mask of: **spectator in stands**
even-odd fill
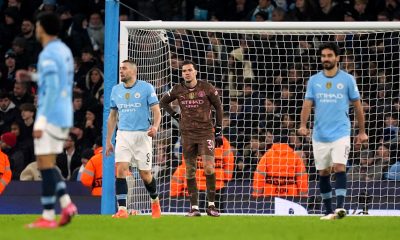
[[[18,107],[22,104],[25,103],[33,103],[34,99],[30,92],[30,90],[29,83],[23,82],[15,82],[14,85],[13,91],[11,97],[12,102]]]
[[[0,50],[4,51],[7,49],[11,48],[11,44],[13,39],[18,35],[20,28],[20,18],[19,11],[17,7],[9,7],[4,10],[4,18],[0,23]]]
[[[84,47],[81,51],[81,62],[80,69],[82,72],[83,76],[87,76],[86,75],[89,71],[91,69],[97,65],[97,60],[95,56],[91,47]],[[86,78],[84,78],[80,80],[83,80],[85,83]],[[78,86],[80,86],[79,82],[78,81]]]
[[[20,113],[18,109],[15,104],[11,101],[9,94],[5,92],[0,92],[0,134],[10,130],[11,123],[17,121],[20,117]]]
[[[275,8],[272,12],[271,21],[277,22],[281,21],[285,21],[286,19],[286,14],[285,10],[280,7]]]
[[[253,191],[252,195],[255,197],[270,196],[301,196],[306,197],[308,194],[308,176],[302,157],[301,159],[287,143],[274,143],[271,148],[263,155],[258,164],[253,180]]]
[[[92,48],[92,45],[90,37],[87,28],[88,23],[86,17],[82,14],[77,14],[72,17],[72,22],[71,24],[65,33],[64,38],[65,41],[71,49],[72,52],[74,56],[79,56],[84,48]]]
[[[264,98],[264,104],[260,106],[254,105],[253,108],[253,121],[258,122],[258,128],[260,129],[264,129],[272,133],[277,130],[279,129],[279,128],[281,117],[280,111],[278,106],[276,106],[272,99],[268,98]]]
[[[10,163],[7,155],[0,150],[0,194],[1,195],[5,188],[11,180],[12,176],[12,172],[10,168]]]
[[[274,7],[272,3],[272,0],[259,0],[258,5],[256,8],[250,11],[250,14],[248,18],[251,21],[255,21],[256,19],[256,14],[261,11],[267,13],[268,15],[268,20],[271,20],[272,16],[272,12],[274,9]]]
[[[371,21],[375,20],[374,17],[369,11],[367,7],[369,0],[355,0],[353,10],[350,10],[351,14],[352,12],[352,17],[357,21]]]
[[[102,192],[102,161],[103,157],[102,150],[103,150],[102,145],[102,141],[101,137],[98,137],[94,146],[94,154],[87,163],[83,172],[81,176],[81,181],[84,186],[91,188],[91,192],[93,196],[101,196]]]
[[[36,64],[39,53],[42,48],[40,44],[36,39],[35,34],[35,27],[34,23],[31,19],[27,18],[24,18],[21,24],[21,33],[17,36],[24,39],[25,39],[26,43],[25,45],[26,49],[30,56],[30,63],[35,62]]]
[[[85,89],[84,91],[89,94],[92,98],[99,99],[99,92],[103,90],[104,88],[104,77],[103,73],[99,68],[95,67],[91,69],[90,69],[86,75],[85,82]]]
[[[28,52],[27,49],[27,43],[25,38],[21,37],[15,37],[12,43],[12,48],[15,53],[16,57],[16,68],[19,69],[27,69],[30,64],[34,63],[34,61],[32,58],[32,53]]]
[[[334,0],[319,0],[319,10],[315,13],[313,19],[311,20],[320,21],[343,21],[344,17],[343,7],[342,7],[340,3],[339,3]]]
[[[389,170],[386,174],[385,172],[385,178],[389,180],[400,181],[400,161],[398,161],[391,166],[390,166]]]
[[[386,11],[382,11],[378,13],[377,17],[377,21],[390,21],[390,16],[388,12]]]
[[[100,49],[104,49],[104,28],[103,21],[101,17],[101,13],[95,12],[91,14],[90,13],[87,31],[91,40],[93,50],[96,52],[100,50]]]
[[[315,2],[312,0],[296,0],[295,3],[295,7],[288,12],[288,20],[295,21],[311,21],[312,16],[315,12],[316,6],[315,7]]]
[[[353,181],[381,181],[384,177],[384,173],[387,172],[390,160],[390,153],[388,148],[389,147],[381,144],[375,152],[375,156],[372,151],[366,150],[360,153],[360,164],[352,167],[350,171],[350,175]]]
[[[21,120],[22,118],[21,124],[18,124],[19,130],[19,134],[16,134],[17,138],[17,147],[18,147],[22,150],[23,150],[25,158],[25,166],[31,162],[35,160],[34,156],[32,132],[33,132],[34,119],[36,111],[36,107],[31,103],[24,103],[20,106],[21,116]],[[13,126],[11,126],[11,131],[13,130]]]
[[[0,91],[9,92],[13,89],[15,81],[15,74],[17,69],[16,66],[16,56],[15,52],[11,49],[9,49],[6,53],[4,57],[5,58],[5,62],[4,67],[1,68],[0,77]]]
[[[223,19],[227,20],[228,21],[246,21],[248,16],[251,9],[251,2],[253,1],[247,0],[231,0],[233,1],[229,1],[228,5],[226,7],[227,10],[223,11],[224,14]]]
[[[86,148],[92,146],[93,146],[94,142],[97,137],[101,136],[102,130],[102,120],[100,120],[101,114],[98,109],[96,105],[89,105],[86,111],[85,120],[85,124],[83,130],[83,139],[85,140],[82,144],[81,148]]]
[[[17,140],[15,134],[14,134],[10,132],[5,132],[7,133],[3,133],[0,137],[0,145],[1,151],[7,155],[10,162],[11,169],[13,177],[13,180],[18,180],[21,173],[25,166],[24,157],[23,151],[17,148],[16,149],[16,144]]]
[[[82,151],[81,160],[81,165],[80,167],[75,169],[73,172],[70,180],[73,181],[80,181],[86,165],[89,160],[93,157],[94,153],[93,149],[87,148]]]
[[[10,132],[14,134],[15,135],[17,139],[16,148],[22,150],[22,151],[24,155],[24,162],[25,160],[24,166],[28,165],[30,163],[35,160],[34,156],[33,141],[32,132],[23,132],[23,128],[22,125],[23,125],[20,121],[16,121],[11,124],[11,128]]]
[[[224,200],[223,197],[223,189],[226,183],[230,181],[232,178],[234,167],[235,158],[229,142],[224,136],[223,138],[223,145],[215,149],[215,165],[216,187],[216,197],[215,206],[222,212],[224,208],[223,205]],[[170,190],[170,197],[188,196],[186,180],[185,181],[186,171],[186,164],[184,159],[182,156],[182,163],[175,171],[171,179]],[[203,162],[200,155],[197,160],[197,164],[196,179],[198,189],[203,192],[207,190],[206,187],[206,179],[203,167]]]
[[[396,142],[398,141],[399,127],[398,125],[399,123],[398,119],[394,118],[396,117],[390,113],[385,115],[384,125],[382,137],[383,137],[383,142],[388,142],[388,143],[392,142]]]
[[[38,168],[37,161],[34,161],[27,165],[21,173],[19,181],[42,181],[42,178],[40,170]],[[61,172],[61,171],[56,165],[55,168],[59,173],[62,179]]]
[[[264,136],[258,136],[258,134],[253,134],[248,142],[248,144],[244,146],[243,153],[243,178],[246,179],[252,178],[253,174],[256,169],[258,161],[262,157],[265,152],[266,148]]]
[[[75,147],[76,141],[77,141],[77,137],[74,133],[70,133],[64,144],[64,149],[63,153],[59,154],[56,159],[56,164],[60,169],[62,173],[62,175],[66,180],[70,180],[73,171],[81,165],[81,152],[77,151]]]
[[[254,21],[258,22],[262,22],[270,20],[269,19],[269,17],[267,12],[259,11],[261,12],[256,13],[255,15],[255,19]]]
[[[83,107],[83,97],[81,93],[79,93],[75,92],[73,95],[73,102],[74,120],[74,125],[80,125],[80,126],[84,125],[85,119],[85,111]]]

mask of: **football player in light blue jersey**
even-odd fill
[[[322,197],[326,212],[325,216],[321,217],[322,220],[330,220],[343,218],[347,213],[344,207],[344,201],[346,194],[346,166],[348,157],[350,150],[350,132],[349,105],[353,104],[355,111],[359,129],[356,138],[356,144],[361,144],[369,139],[365,132],[365,123],[363,110],[358,89],[354,77],[338,68],[338,63],[340,59],[339,52],[339,47],[334,43],[325,43],[320,46],[321,61],[323,66],[323,71],[311,76],[307,85],[307,89],[301,113],[301,124],[298,133],[304,136],[308,135],[307,123],[313,105],[315,110],[313,134],[313,150],[316,168],[319,172],[320,193]],[[332,166],[335,173],[335,191],[337,202],[335,212],[332,208],[332,190],[330,181],[330,177]]]
[[[129,215],[127,211],[127,196],[128,190],[126,178],[130,162],[139,169],[139,173],[152,200],[152,218],[160,218],[161,212],[157,189],[155,180],[151,173],[152,163],[152,137],[155,137],[161,121],[161,114],[158,99],[153,86],[149,83],[137,79],[137,67],[135,63],[128,60],[121,62],[120,71],[121,83],[113,87],[111,94],[110,106],[111,108],[107,124],[106,156],[112,153],[114,150],[111,139],[117,125],[118,129],[116,137],[115,158],[117,171],[116,176],[116,196],[118,204],[118,212],[112,218],[127,218]],[[153,122],[151,122],[150,109],[152,112],[153,118]]]
[[[38,105],[37,114],[33,128],[34,148],[36,157],[43,181],[41,202],[43,206],[43,211],[42,216],[36,221],[26,226],[29,228],[54,228],[68,224],[77,212],[76,206],[71,202],[71,198],[66,191],[66,185],[60,174],[55,168],[55,163],[56,155],[62,152],[64,143],[68,136],[70,128],[73,122],[72,94],[74,69],[73,68],[73,57],[69,48],[57,38],[61,25],[60,19],[56,14],[50,13],[42,13],[37,17],[36,26],[36,38],[42,44],[43,49],[39,56],[37,76],[33,77],[27,71],[23,70],[17,72],[16,77],[18,81],[29,80],[37,80],[38,84]],[[57,197],[59,199],[62,211],[60,220],[57,224],[55,220],[55,205]]]

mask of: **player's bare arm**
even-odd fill
[[[307,124],[309,117],[310,116],[313,104],[313,101],[309,100],[305,99],[307,100],[304,100],[301,113],[301,120],[300,127],[298,130],[298,134],[302,136],[307,136],[309,133],[309,129],[307,128]]]
[[[361,100],[355,100],[357,101],[353,101],[353,103],[355,110],[357,120],[359,128],[358,134],[356,137],[356,144],[360,144],[364,142],[368,141],[368,136],[365,131],[365,120],[363,108],[361,102]]]
[[[147,133],[148,135],[149,136],[154,138],[156,136],[161,120],[161,115],[160,108],[159,104],[156,104],[151,107],[151,108],[153,115],[153,123],[149,128]]]
[[[111,109],[110,112],[107,122],[107,127],[106,146],[106,156],[109,156],[114,150],[114,148],[111,141],[113,133],[114,133],[116,126],[117,120],[117,116],[118,114],[116,109]]]

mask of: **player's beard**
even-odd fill
[[[131,78],[127,76],[123,77],[121,77],[121,82],[125,83],[129,82],[129,81]]]
[[[323,69],[328,70],[333,70],[331,69],[335,68],[336,64],[336,62],[323,62]]]

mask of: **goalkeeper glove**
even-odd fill
[[[222,127],[220,126],[216,126],[215,129],[215,147],[217,148],[223,145],[222,129]]]
[[[173,118],[178,122],[180,121],[180,114],[178,112],[174,112],[171,116]]]

